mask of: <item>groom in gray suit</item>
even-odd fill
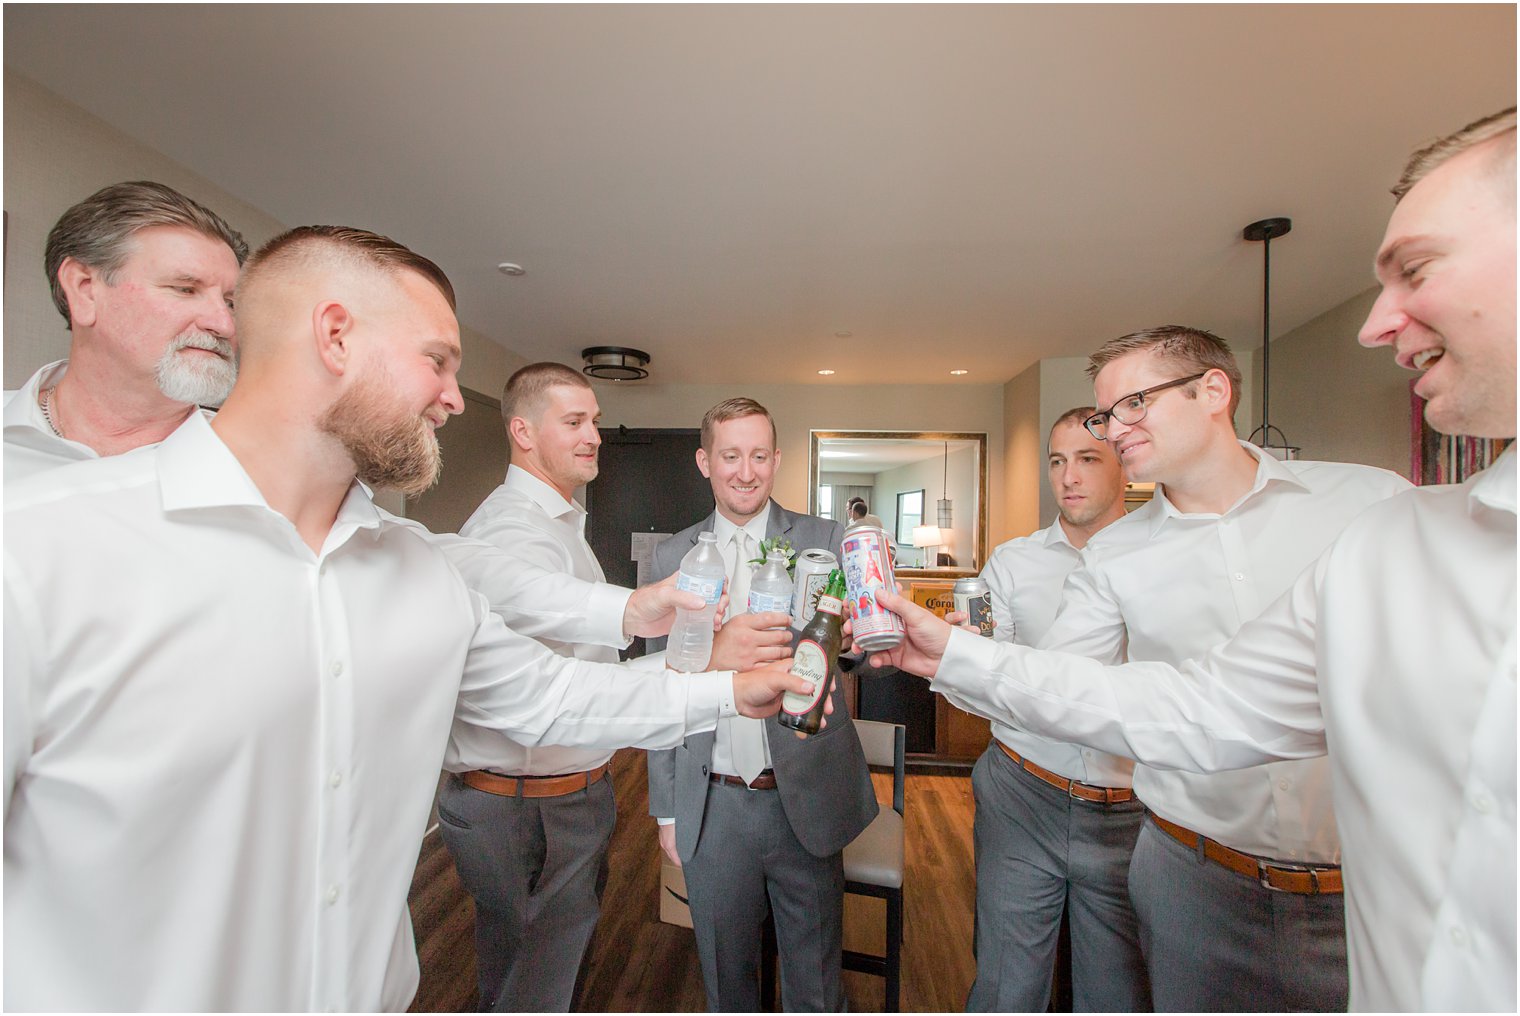
[[[843,892],[842,849],[871,822],[879,810],[859,739],[836,689],[830,721],[821,733],[804,739],[770,720],[720,723],[716,731],[690,736],[679,748],[648,753],[650,812],[660,823],[659,840],[671,861],[683,869],[710,1011],[759,1011],[758,974],[762,926],[769,906],[776,924],[783,1009],[790,1011],[844,1011],[841,971]],[[712,484],[717,511],[658,545],[653,553],[656,580],[675,572],[701,532],[714,531],[729,574],[729,617],[716,637],[712,666],[721,668],[729,655],[787,654],[794,639],[782,614],[745,615],[751,565],[764,538],[788,540],[795,551],[825,549],[838,553],[842,536],[841,523],[788,511],[769,499],[779,458],[774,423],[763,405],[740,397],[715,405],[704,417],[697,465]]]

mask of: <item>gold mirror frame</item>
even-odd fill
[[[896,441],[921,440],[929,442],[970,441],[976,444],[977,497],[975,535],[975,567],[928,569],[899,569],[897,575],[913,577],[951,577],[977,574],[985,564],[990,550],[988,543],[988,477],[987,434],[983,432],[875,431],[815,431],[810,430],[808,512],[817,515],[820,468],[820,441],[846,439],[852,440],[873,439]]]

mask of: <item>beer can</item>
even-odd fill
[[[895,592],[895,583],[887,536],[883,528],[857,523],[846,530],[842,545],[843,557],[842,564],[846,579],[854,644],[870,652],[895,647],[903,641],[906,630],[902,619],[877,601],[877,592],[883,588]]]
[[[839,567],[836,555],[831,551],[820,549],[810,549],[799,553],[794,570],[794,590],[791,608],[792,619],[791,626],[796,630],[801,631],[815,614],[818,597],[826,585],[829,573]]]
[[[969,624],[978,629],[981,636],[991,638],[994,632],[990,587],[986,581],[979,576],[959,579],[955,584],[952,592],[954,611],[969,614]]]

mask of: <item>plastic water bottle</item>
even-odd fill
[[[705,599],[705,607],[694,611],[678,607],[676,620],[668,638],[666,664],[671,669],[687,672],[700,672],[706,670],[711,659],[713,640],[713,622],[726,577],[725,565],[713,532],[699,533],[697,543],[682,560],[677,581],[678,590],[695,593]]]
[[[754,574],[751,580],[748,597],[748,613],[776,612],[790,614],[794,587],[793,580],[787,569],[788,556],[784,550],[772,549],[768,554],[765,562]]]

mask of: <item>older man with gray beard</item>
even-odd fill
[[[241,263],[249,253],[247,243],[219,215],[167,186],[149,181],[109,185],[65,212],[48,236],[44,262],[54,302],[72,331],[69,358],[44,366],[18,391],[6,393],[4,405],[5,474],[8,483],[67,462],[113,455],[162,440],[200,406],[218,406],[230,391],[237,374],[237,351],[231,305]]]

